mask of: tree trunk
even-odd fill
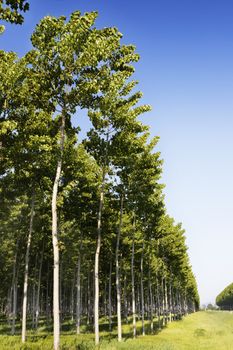
[[[143,277],[143,268],[144,250],[144,238],[143,240],[142,250],[141,257],[140,268],[141,272],[140,277],[141,297],[141,308],[142,326],[142,334],[144,337],[145,333],[144,316],[144,294]]]
[[[168,320],[168,300],[167,285],[167,281],[165,276],[164,278],[164,301],[165,317],[165,324],[167,324]]]
[[[11,334],[14,335],[15,335],[15,323],[16,319],[17,301],[17,291],[18,271],[17,266],[18,248],[18,239],[16,245],[16,250],[14,262],[13,271],[12,285],[13,291],[13,297],[12,314],[12,323]]]
[[[81,235],[81,240],[80,245],[78,258],[77,265],[77,286],[76,284],[77,292],[76,310],[76,334],[80,334],[80,319],[81,301],[81,288],[80,281],[81,275],[80,277],[81,269],[81,259],[82,241],[82,237]]]
[[[90,272],[88,272],[87,288],[88,301],[87,302],[87,322],[88,326],[90,324],[91,316],[91,297],[90,282]]]
[[[74,277],[72,283],[70,297],[70,312],[72,323],[74,320],[74,294],[75,282],[76,276],[74,272]]]
[[[159,284],[157,276],[156,277],[156,286],[157,294],[156,292],[157,296],[157,306],[158,322],[158,328],[160,331],[161,327],[161,312],[160,297]]]
[[[173,309],[173,305],[172,290],[172,274],[169,280],[169,322],[172,322]]]
[[[136,335],[136,318],[135,301],[135,284],[134,267],[134,260],[135,242],[135,231],[136,227],[135,218],[134,216],[133,230],[132,245],[131,266],[131,273],[132,291],[132,308],[133,326],[133,336],[135,339]]]
[[[36,299],[35,322],[35,327],[37,330],[38,326],[39,317],[40,307],[40,295],[41,279],[42,267],[43,263],[44,247],[44,243],[43,241],[43,246],[42,250],[40,263],[39,268],[38,281],[37,292]]]
[[[125,321],[128,325],[128,310],[127,295],[127,283],[126,274],[125,272],[124,279],[124,289],[123,293],[124,307],[124,313]]]
[[[165,321],[165,297],[164,282],[164,278],[162,278],[161,282],[162,298],[162,312],[163,316],[162,321],[162,325],[164,326],[166,322]]]
[[[103,174],[102,181],[100,197],[99,208],[98,212],[97,233],[97,240],[95,256],[94,278],[95,280],[95,287],[94,308],[94,316],[95,336],[95,344],[98,345],[99,343],[99,259],[101,244],[101,238],[102,218],[102,213],[104,198],[104,191],[105,177],[105,173],[103,169]]]
[[[28,280],[29,262],[29,258],[31,243],[33,227],[34,212],[35,198],[35,196],[33,192],[31,206],[30,221],[29,228],[29,232],[27,240],[27,245],[25,259],[25,265],[24,280],[23,297],[23,301],[22,320],[22,342],[25,343],[26,339],[26,327],[27,307],[27,302],[28,284]]]
[[[60,324],[59,301],[59,251],[58,230],[57,207],[57,199],[59,183],[61,174],[62,166],[62,159],[64,147],[65,135],[65,115],[63,111],[62,115],[60,133],[61,131],[60,144],[60,157],[57,164],[56,174],[53,186],[52,201],[52,232],[53,254],[53,264],[54,262],[53,271],[53,318],[54,346],[54,350],[58,350],[60,345]]]
[[[120,204],[121,202],[120,209],[120,220],[117,234],[116,253],[116,283],[117,303],[117,314],[118,334],[118,341],[120,342],[122,339],[122,334],[121,315],[121,296],[120,277],[119,258],[119,251],[121,232],[122,227],[123,209],[123,195],[121,195],[121,197]]]
[[[46,322],[47,326],[49,324],[51,312],[49,302],[49,265],[48,263],[47,270],[46,287]]]
[[[111,333],[112,329],[112,302],[111,304],[112,299],[111,296],[112,292],[111,294],[112,280],[112,260],[110,260],[109,278],[109,289],[108,296],[109,304],[108,302],[109,318],[109,330]]]
[[[151,333],[155,332],[154,331],[153,313],[153,298],[152,291],[151,274],[151,268],[149,263],[149,274],[148,278],[149,290],[149,300],[150,316],[150,323]]]

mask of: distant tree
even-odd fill
[[[232,310],[233,308],[233,283],[229,285],[216,297],[216,303],[221,309],[228,310]]]

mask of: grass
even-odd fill
[[[96,349],[109,350],[204,350],[233,350],[233,313],[230,312],[208,311],[206,312],[200,312],[187,316],[183,320],[174,322],[166,327],[161,331],[154,335],[139,336],[134,341],[131,337],[131,325],[124,325],[123,330],[124,338],[121,344],[118,343],[116,337],[116,326],[111,334],[106,331],[107,324],[103,319],[101,326],[101,342],[99,347],[94,347],[94,334],[91,332],[77,336],[74,333],[74,325],[68,321],[64,325],[61,337],[61,350],[92,350]],[[49,334],[47,329],[41,325],[38,333],[32,332],[28,332],[27,343],[22,347],[20,335],[13,336],[7,335],[9,329],[2,324],[0,328],[0,350],[52,350],[53,339],[51,332]],[[138,333],[140,332],[140,322],[137,323]],[[89,331],[83,328],[82,331]]]

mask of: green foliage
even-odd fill
[[[229,285],[216,297],[216,303],[221,309],[228,310],[232,310],[233,308],[233,283]]]
[[[24,20],[24,18],[21,12],[25,12],[29,10],[29,3],[25,0],[1,0],[0,5],[0,19],[6,21],[17,24],[22,24]]]

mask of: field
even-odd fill
[[[161,331],[154,335],[138,336],[136,340],[130,339],[130,326],[125,325],[123,328],[124,332],[124,339],[122,343],[118,344],[115,337],[116,335],[115,331],[110,335],[106,332],[102,332],[101,343],[97,349],[110,350],[139,350],[143,349],[148,350],[233,350],[233,313],[227,312],[207,311],[209,312],[200,312],[187,316],[181,321],[177,321],[170,324]],[[4,334],[7,330],[2,327],[0,334],[0,349],[3,350],[48,350],[52,349],[52,335],[47,335],[42,327],[37,334],[29,333],[27,344],[23,346],[20,343],[20,336],[11,336]],[[92,333],[75,336],[72,331],[72,327],[66,324],[66,331],[63,331],[61,342],[63,350],[89,350],[96,349],[93,341],[94,337]],[[138,331],[140,328],[140,323],[138,323]]]

